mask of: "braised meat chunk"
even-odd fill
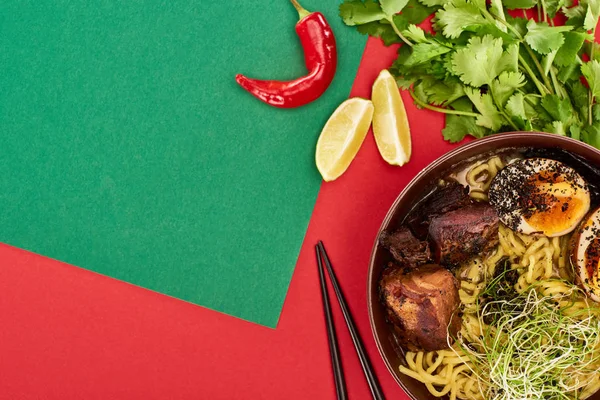
[[[389,250],[393,257],[397,261],[403,266],[414,267],[424,264],[430,261],[431,257],[431,253],[428,241],[421,241],[416,238],[409,229],[405,227],[401,228],[391,233],[385,231],[381,233],[379,240],[382,245]]]
[[[449,267],[454,267],[468,260],[476,255],[485,253],[495,248],[498,243],[498,230],[499,220],[494,208],[487,203],[475,203],[433,218],[429,226],[429,235],[434,243],[436,262]]]
[[[469,196],[469,189],[465,186],[453,181],[452,181],[441,187],[437,191],[433,193],[428,201],[422,206],[421,213],[426,217],[431,217],[435,215],[442,214],[449,212],[467,205],[471,203],[471,199]]]
[[[468,188],[454,181],[450,181],[444,186],[438,187],[429,195],[427,199],[416,208],[409,216],[407,223],[410,227],[420,238],[424,238],[427,234],[428,225],[431,219],[437,215],[443,214],[470,204],[472,201],[468,194],[469,192]]]
[[[458,309],[460,302],[458,291],[459,283],[452,273],[439,265],[429,264],[404,273],[402,269],[387,269],[380,282],[380,289],[388,314],[388,318],[394,325],[401,345],[411,351],[417,351],[421,350],[430,351],[448,348],[448,342],[452,343],[460,328],[460,319],[458,315]]]

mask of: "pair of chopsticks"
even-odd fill
[[[326,321],[329,346],[337,398],[339,400],[347,400],[347,395],[346,386],[338,346],[335,328],[331,311],[331,307],[324,274],[323,261],[327,270],[335,293],[361,364],[363,371],[368,383],[373,399],[380,400],[385,399],[359,334],[356,328],[352,317],[323,244],[320,240],[315,248],[319,273],[323,305]]]

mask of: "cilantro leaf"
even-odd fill
[[[436,81],[424,88],[425,92],[427,95],[430,103],[439,106],[444,106],[464,96],[465,96],[464,87],[455,77],[454,79],[445,81]]]
[[[546,13],[550,18],[554,18],[555,17],[558,10],[565,5],[565,0],[544,0],[545,7],[546,9]]]
[[[585,63],[581,66],[581,71],[585,78],[588,83],[591,92],[594,97],[600,97],[600,64],[597,60],[593,60]]]
[[[515,18],[509,15],[507,17],[507,22],[518,32],[521,37],[525,36],[527,32],[527,30],[526,26],[528,22],[528,19],[524,18]]]
[[[448,114],[446,117],[445,127],[442,131],[444,139],[452,143],[456,143],[464,139],[468,135],[480,138],[489,133],[489,130],[477,125],[474,117]]]
[[[460,111],[473,112],[473,103],[466,97],[462,97],[457,100],[454,101],[448,106],[452,108],[452,109]]]
[[[506,17],[505,16],[503,7],[502,2],[501,0],[491,0],[491,4],[490,13],[499,19],[500,21],[496,21],[496,26],[503,32],[507,32],[507,28],[501,21],[506,21]]]
[[[566,66],[576,62],[576,58],[586,38],[585,34],[578,32],[564,32],[564,44],[559,48],[554,61],[556,65],[561,66]]]
[[[596,122],[600,122],[600,104],[595,104],[592,106],[592,110],[593,120]]]
[[[339,6],[339,14],[345,24],[351,26],[365,24],[371,22],[378,21],[385,18],[386,16],[382,10],[378,2],[374,0],[366,0],[364,3],[360,0],[347,0]]]
[[[595,28],[598,22],[600,15],[600,0],[585,0],[580,3],[587,4],[587,8],[584,20],[583,27],[587,30],[591,30]]]
[[[557,95],[549,94],[542,98],[541,105],[551,117],[556,121],[561,121],[567,124],[572,117],[573,111],[570,101],[566,98],[561,100]]]
[[[410,24],[406,17],[402,14],[398,14],[394,16],[393,16],[390,22],[388,19],[380,21],[383,23],[390,23],[390,27],[393,29],[391,26],[392,21],[393,22],[397,29],[401,31],[406,30]]]
[[[429,83],[425,81],[421,81],[413,86],[413,93],[421,102],[425,103],[429,103],[428,95],[427,95],[425,91],[425,87]],[[422,108],[416,103],[414,104],[418,107],[416,108]]]
[[[357,31],[362,34],[368,35],[374,37],[380,38],[386,46],[390,46],[392,44],[402,42],[398,36],[389,23],[384,23],[380,21],[375,21],[371,22],[357,26]]]
[[[581,133],[581,140],[599,149],[600,149],[600,128],[597,123],[595,123],[587,127]]]
[[[492,97],[488,94],[484,94],[482,95],[479,89],[469,88],[465,88],[465,93],[473,103],[475,107],[481,115],[477,117],[476,121],[477,125],[482,126],[497,131],[502,126],[503,122],[501,115],[496,107],[493,103]]]
[[[491,35],[487,35],[482,38],[476,36],[471,38],[468,45],[464,48],[457,50],[452,57],[452,64],[453,70],[460,78],[464,82],[473,86],[479,87],[485,84],[489,84],[504,70],[516,70],[515,56],[517,55],[513,46],[511,51],[504,53],[502,45],[502,39],[495,39]]]
[[[408,4],[405,7],[402,12],[401,16],[405,19],[408,24],[419,24],[429,17],[437,9],[433,7],[428,7],[424,5],[417,0],[409,0]]]
[[[557,134],[562,136],[566,136],[566,133],[565,128],[563,122],[559,121],[554,121],[550,124],[547,124],[544,128],[545,132]]]
[[[561,67],[557,76],[560,82],[565,83],[571,80],[579,80],[579,74],[580,70],[579,68],[579,64],[573,63],[563,67]]]
[[[553,63],[558,51],[554,50],[543,57],[542,62],[541,64],[545,75],[547,76],[549,73]]]
[[[380,0],[381,8],[386,15],[390,17],[400,12],[407,4],[409,0]]]
[[[419,0],[422,4],[429,7],[442,6],[443,6],[451,1],[452,0]]]
[[[484,18],[479,10],[478,6],[467,0],[455,0],[446,4],[443,9],[439,10],[436,14],[436,26],[440,27],[444,36],[451,38],[457,38],[465,31],[473,30],[481,26],[491,23]]]
[[[533,20],[530,20],[527,25],[528,31],[524,39],[531,47],[533,49],[541,54],[547,54],[560,48],[563,44],[565,40],[562,32],[573,30],[573,26],[558,26],[550,27],[547,23],[543,22],[538,23]]]
[[[396,82],[399,88],[406,90],[410,88],[415,82],[417,78],[401,77],[396,77]]]
[[[405,61],[405,66],[410,67],[427,62],[443,54],[447,53],[451,51],[451,49],[447,47],[436,42],[427,42],[425,43],[418,43],[412,47],[412,52],[409,58]]]
[[[524,102],[524,97],[522,93],[518,92],[511,96],[508,100],[506,104],[505,108],[509,116],[514,117],[519,117],[523,119],[523,120],[527,119]]]
[[[427,41],[424,31],[420,28],[413,24],[410,24],[407,29],[402,32],[404,36],[413,41],[416,43],[422,43]]]
[[[501,106],[505,104],[506,102],[516,89],[523,87],[525,83],[525,79],[521,72],[507,72],[505,71],[500,74],[497,79],[492,82],[490,86],[491,93],[497,104]]]
[[[505,109],[508,115],[512,117],[518,117],[524,120],[534,120],[538,119],[538,115],[534,107],[531,106],[528,101],[525,100],[525,96],[522,92],[517,92],[508,99],[506,104]]]
[[[504,0],[502,2],[506,8],[510,10],[517,9],[528,9],[533,7],[537,5],[537,1],[535,0]]]
[[[578,140],[580,140],[581,130],[581,126],[577,125],[572,125],[569,130],[571,138]]]
[[[581,119],[586,121],[588,117],[589,95],[589,91],[583,84],[580,80],[576,80],[566,86],[570,89],[570,96],[573,102],[573,106],[575,107],[578,112]]]

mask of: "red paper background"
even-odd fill
[[[408,95],[403,93],[410,119],[413,139],[413,156],[409,164],[401,168],[388,166],[379,158],[373,137],[369,135],[355,161],[340,179],[322,186],[298,262],[278,327],[274,330],[249,323],[7,246],[0,245],[0,399],[214,399],[331,399],[335,397],[313,248],[318,238],[324,241],[387,398],[408,399],[388,372],[378,353],[370,330],[366,305],[366,277],[370,252],[379,226],[390,205],[407,182],[427,164],[452,148],[440,136],[444,118],[434,113],[415,109]],[[396,48],[384,48],[379,41],[370,39],[368,43],[351,95],[369,98],[372,83],[381,69],[389,66],[395,57]],[[334,310],[350,399],[368,399],[369,392],[337,305]]]

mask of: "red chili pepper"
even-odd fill
[[[307,75],[291,81],[259,80],[248,78],[240,74],[236,75],[236,81],[245,89],[260,100],[275,107],[286,108],[298,107],[313,101],[322,95],[330,84],[334,76],[337,64],[337,55],[335,39],[332,31],[324,16],[319,12],[309,12],[300,6],[296,0],[291,0],[301,19],[296,25],[296,31],[300,39],[304,52],[306,68],[310,71]]]

